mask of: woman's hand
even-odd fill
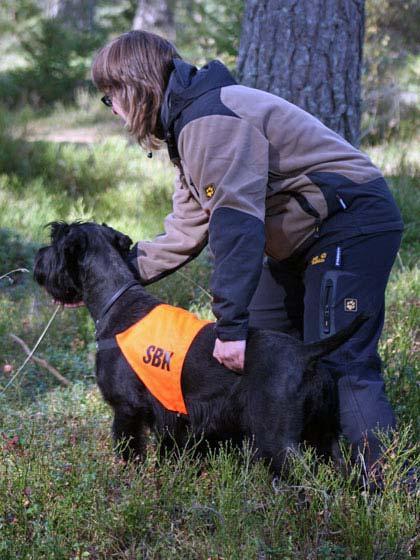
[[[226,367],[238,373],[244,369],[244,364],[246,344],[246,340],[230,341],[222,341],[217,338],[215,344],[213,355],[215,359]]]

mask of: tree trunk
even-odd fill
[[[245,85],[265,90],[289,100],[320,119],[323,123],[343,136],[351,143],[358,146],[360,137],[361,101],[361,88],[360,84],[364,27],[364,0],[246,0],[237,68],[240,82]]]
[[[158,34],[163,36],[172,42],[175,38],[175,28],[172,2],[169,0],[138,0],[137,8],[133,23],[133,29],[140,29]]]
[[[91,32],[94,28],[94,20],[96,4],[96,0],[44,0],[45,6],[45,12],[48,18],[55,18],[61,21],[69,27],[78,31],[86,32],[85,31]]]

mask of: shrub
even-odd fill
[[[18,268],[27,268],[31,267],[34,255],[38,247],[38,245],[32,242],[24,241],[19,234],[7,228],[0,228],[0,261],[1,265],[0,272],[0,276],[11,270]]]
[[[92,34],[82,33],[69,28],[59,21],[51,19],[41,19],[37,25],[26,31],[20,41],[28,66],[0,73],[0,94],[3,103],[10,107],[14,107],[28,103],[36,107],[41,107],[59,100],[65,103],[74,102],[77,89],[82,86],[88,87],[90,83],[88,76],[92,53],[103,40],[101,33]]]

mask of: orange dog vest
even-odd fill
[[[156,399],[166,408],[172,411],[188,414],[182,393],[181,378],[185,357],[194,339],[200,330],[211,321],[200,320],[193,314],[183,309],[164,304],[160,304],[142,319],[124,331],[116,335],[116,340],[119,347],[126,359],[137,375]]]

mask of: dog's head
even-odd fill
[[[51,238],[51,244],[40,249],[36,255],[34,269],[34,277],[37,282],[44,287],[53,298],[63,304],[72,304],[81,302],[83,298],[83,283],[87,269],[94,256],[98,257],[105,252],[115,254],[115,249],[123,259],[127,258],[132,242],[129,237],[104,224],[100,225],[92,222],[77,222],[70,224],[63,222],[51,222],[50,226]]]

